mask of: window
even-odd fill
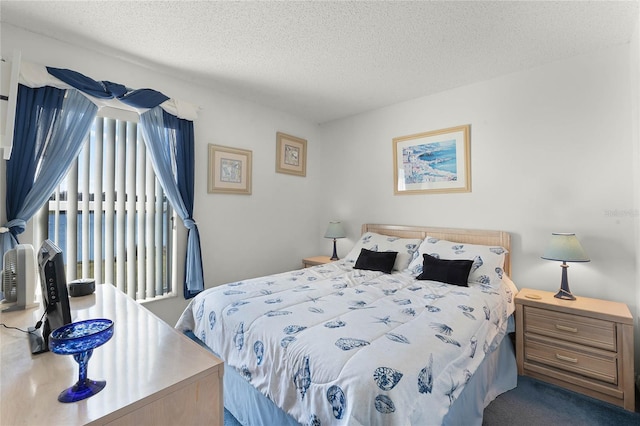
[[[175,236],[173,224],[173,212],[157,179],[136,122],[96,117],[92,130],[78,158],[43,210],[47,216],[46,237],[58,244],[65,254],[67,281],[79,278],[95,278],[97,283],[111,283],[136,300],[146,300],[172,293],[171,283]]]

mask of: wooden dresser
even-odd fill
[[[1,356],[0,361],[0,425],[158,425],[162,424],[173,425],[202,424],[223,426],[222,361],[160,319],[110,284],[97,285],[95,294],[70,299],[72,322],[92,318],[107,318],[114,321],[114,334],[112,339],[94,350],[88,364],[88,379],[106,380],[106,387],[96,395],[74,403],[61,403],[57,401],[58,394],[78,381],[78,365],[71,356],[63,356],[48,352],[35,355],[31,354],[27,335],[17,330],[0,329]],[[0,322],[24,329],[35,324],[42,314],[40,307],[27,310],[0,314]]]
[[[574,301],[562,300],[554,297],[554,293],[524,288],[516,295],[516,348],[518,373],[536,378],[634,411],[635,407],[633,319],[626,304],[582,297]]]

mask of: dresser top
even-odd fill
[[[633,318],[627,305],[623,303],[590,298],[580,296],[576,296],[576,300],[565,300],[554,297],[555,293],[536,289],[522,288],[515,298],[515,302],[524,305],[537,307],[562,312],[607,320],[625,324],[633,324]]]
[[[110,284],[96,285],[96,294],[70,299],[72,322],[93,318],[106,318],[114,321],[114,334],[111,340],[94,350],[88,364],[88,379],[106,380],[106,387],[99,393],[85,400],[64,404],[57,401],[58,394],[78,381],[78,365],[71,356],[58,355],[50,352],[31,355],[27,334],[14,330],[0,329],[1,402],[0,411],[0,424],[86,424],[105,417],[119,410],[128,410],[155,394],[169,391],[188,381],[210,373],[212,368],[222,370],[222,361],[179,332]],[[0,313],[0,320],[7,325],[25,329],[36,324],[41,315],[41,307],[21,311]]]

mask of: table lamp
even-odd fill
[[[333,254],[330,260],[339,260],[337,255],[336,244],[336,239],[346,237],[345,232],[341,224],[341,222],[337,221],[331,221],[328,226],[324,236],[326,238],[333,238]]]
[[[562,271],[561,286],[559,291],[554,297],[566,300],[575,300],[576,298],[569,290],[567,271],[568,266],[565,262],[589,262],[590,260],[583,249],[574,233],[552,233],[551,239],[541,258],[548,260],[562,261]]]

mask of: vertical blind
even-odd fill
[[[97,283],[111,283],[136,300],[150,299],[171,293],[171,263],[173,233],[171,208],[156,177],[141,134],[138,130],[137,123],[96,116],[93,127],[80,154],[67,175],[49,200],[48,223],[48,237],[63,249],[67,266],[67,281],[79,278],[94,278]]]

